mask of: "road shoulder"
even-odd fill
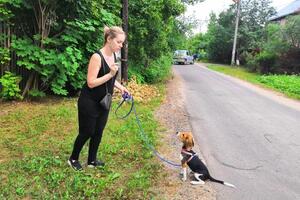
[[[166,158],[176,163],[180,163],[180,159],[179,157],[182,144],[179,141],[175,135],[176,131],[187,131],[191,130],[189,119],[184,103],[183,84],[181,78],[173,71],[172,79],[167,82],[166,87],[167,93],[166,98],[161,106],[156,110],[155,115],[156,119],[160,122],[162,129],[159,134],[160,138],[160,144],[158,150]],[[164,177],[156,188],[160,190],[161,198],[165,199],[180,200],[184,199],[187,200],[212,200],[216,199],[216,191],[212,188],[212,184],[208,182],[204,185],[193,186],[188,181],[182,182],[179,175],[180,169],[165,163],[163,165]],[[200,155],[200,148],[196,140],[195,151]]]

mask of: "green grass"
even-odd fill
[[[117,102],[114,102],[114,108],[110,114],[108,123],[104,132],[98,155],[102,159],[108,164],[101,170],[84,168],[84,172],[74,172],[67,164],[67,160],[71,152],[74,140],[77,134],[77,116],[76,99],[49,99],[40,103],[21,102],[5,103],[0,103],[0,199],[149,199],[158,195],[151,189],[159,178],[161,166],[142,142],[133,114],[125,120],[117,120],[113,112]],[[155,98],[146,105],[137,103],[136,106],[139,117],[150,142],[157,144],[156,133],[159,127],[153,116],[153,111],[159,104],[161,99]],[[88,146],[85,145],[80,156],[80,162],[86,163]]]
[[[300,76],[294,75],[260,75],[255,73],[251,73],[246,70],[246,69],[239,67],[234,67],[223,65],[217,65],[209,64],[208,67],[209,68],[216,71],[232,76],[236,77],[240,79],[248,81],[252,83],[257,84],[262,86],[282,93],[291,98],[300,100]]]

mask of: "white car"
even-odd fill
[[[194,64],[194,59],[192,55],[189,54],[191,53],[187,50],[177,50],[174,52],[173,59],[173,63],[176,64]]]

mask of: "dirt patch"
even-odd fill
[[[184,104],[183,85],[181,78],[174,72],[173,73],[172,79],[166,83],[167,95],[163,103],[155,114],[156,119],[158,120],[165,129],[159,133],[161,137],[158,150],[167,159],[179,164],[180,162],[180,151],[182,145],[175,135],[176,131],[187,131],[191,130],[188,114],[186,111]],[[180,168],[164,163],[165,174],[163,179],[158,183],[157,188],[160,192],[162,198],[166,199],[179,200],[183,199],[188,200],[209,200],[216,199],[216,193],[209,182],[204,185],[192,186],[189,181],[182,182],[179,174],[180,172]],[[195,151],[200,154],[200,147],[195,143]]]

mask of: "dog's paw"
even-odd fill
[[[181,179],[184,183],[187,179],[186,177],[182,177]]]
[[[201,180],[199,181],[191,181],[190,183],[193,185],[204,185],[205,183],[205,182]]]

